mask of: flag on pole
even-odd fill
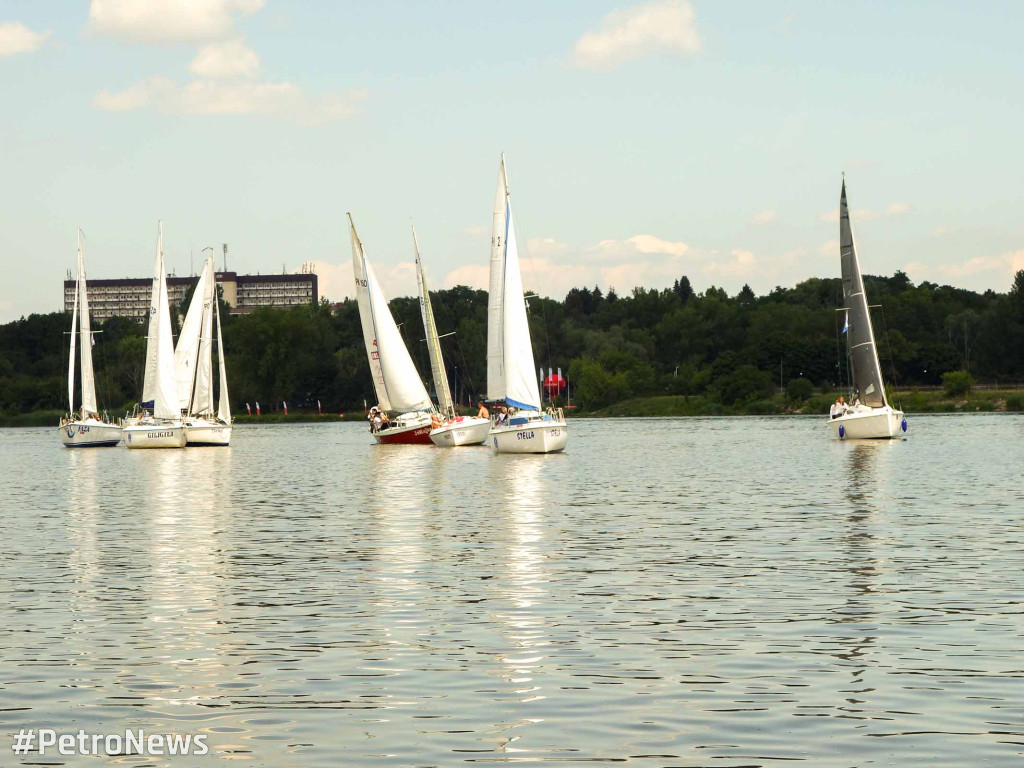
[[[250,404],[247,402],[246,403],[247,414],[251,416],[252,411],[251,410]]]
[[[320,400],[318,398],[317,402],[318,408],[318,415],[322,415],[322,412]]]
[[[257,416],[261,415],[260,405],[258,401],[255,402]]]
[[[284,401],[282,401],[284,412],[286,416],[288,413],[288,407],[286,402]]]

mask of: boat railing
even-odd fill
[[[548,408],[547,413],[555,420],[560,421],[564,421],[563,409],[560,407],[556,408]]]

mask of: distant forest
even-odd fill
[[[813,279],[757,297],[747,285],[732,297],[716,286],[696,294],[685,275],[665,290],[634,289],[629,296],[587,288],[572,289],[564,299],[530,298],[529,312],[537,366],[561,368],[568,381],[573,403],[584,409],[599,409],[625,399],[658,395],[696,395],[727,406],[769,397],[776,388],[800,379],[829,392],[844,387],[847,379],[842,323],[840,279]],[[865,276],[881,360],[887,383],[902,388],[939,384],[943,373],[967,369],[979,383],[1024,382],[1024,271],[1019,271],[1008,293],[977,292],[924,282],[914,285],[902,271],[890,277]],[[319,399],[325,411],[360,409],[374,398],[355,300],[332,306],[327,303],[287,309],[263,309],[233,318],[222,312],[232,408],[237,413],[259,400],[263,412],[279,410],[283,400],[293,409],[314,408]],[[0,326],[0,416],[66,408],[69,313],[37,314]],[[462,404],[486,391],[486,292],[462,286],[432,293],[435,315],[442,342],[450,380]],[[94,353],[99,403],[117,417],[140,399],[145,357],[145,327],[127,319],[113,318],[98,325]],[[429,365],[417,298],[393,299],[391,309],[421,374],[429,380]]]

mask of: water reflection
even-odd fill
[[[546,665],[551,664],[549,629],[546,615],[549,577],[545,567],[548,535],[545,511],[552,498],[543,471],[547,456],[499,456],[494,478],[503,490],[501,519],[508,537],[503,543],[504,555],[499,564],[503,570],[493,587],[500,595],[498,610],[492,611],[491,616],[503,640],[503,648],[497,656],[501,665],[496,671],[504,683],[501,699],[513,705],[508,711],[515,714],[515,720],[498,725],[489,739],[497,752],[523,752],[511,746],[525,735],[520,729],[544,721],[537,705],[549,696],[545,681]]]

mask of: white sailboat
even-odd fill
[[[845,332],[847,337],[848,357],[854,391],[850,399],[852,404],[844,409],[841,414],[830,418],[829,425],[833,435],[841,439],[896,438],[907,431],[907,422],[902,411],[893,408],[887,401],[879,360],[851,224],[844,179],[842,185],[840,204],[840,250],[844,303],[846,313]]]
[[[373,433],[377,443],[430,444],[433,406],[401,336],[371,264],[366,257],[350,214],[353,267],[361,322],[372,378],[380,409],[388,416],[388,421]]]
[[[142,405],[144,410],[141,416],[123,428],[125,445],[129,448],[180,448],[185,446],[185,431],[177,389],[174,361],[174,353],[162,242],[162,222],[158,227],[158,241],[147,338],[147,352]]]
[[[175,352],[176,373],[178,377],[179,402],[185,412],[186,444],[190,446],[224,446],[230,443],[232,429],[214,264],[212,253],[206,261],[203,273],[197,283]],[[215,320],[219,367],[219,403],[216,412],[214,407],[213,365],[213,329]],[[196,308],[199,321],[193,326],[188,325]]]
[[[494,448],[498,453],[545,453],[561,451],[566,447],[568,437],[567,426],[560,408],[541,413],[541,399],[537,379],[519,263],[504,156],[502,154],[493,215],[488,305],[488,369],[487,398],[492,401],[503,401],[510,409],[509,418],[501,423],[495,422],[489,434]]]
[[[443,423],[429,432],[430,439],[436,446],[449,447],[467,445],[478,445],[487,441],[491,420],[484,418],[461,416],[456,414],[444,365],[442,353],[415,231],[413,226],[412,233],[416,258],[417,274],[421,312],[427,342],[432,374],[440,413]]]
[[[60,421],[59,432],[63,444],[68,447],[104,447],[117,445],[121,439],[121,427],[100,418],[98,411],[92,355],[92,335],[82,247],[82,231],[78,229],[77,278],[72,320],[68,374],[69,415]],[[80,349],[81,401],[80,412],[76,414],[74,403],[74,385],[76,340]]]

